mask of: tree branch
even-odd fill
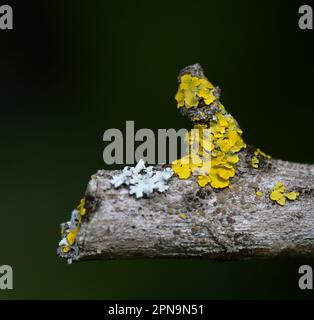
[[[207,186],[201,189],[193,179],[181,180],[175,177],[170,182],[169,190],[163,194],[156,193],[150,198],[137,199],[129,194],[127,189],[112,189],[110,180],[116,171],[100,171],[92,177],[86,192],[88,219],[83,222],[77,238],[79,253],[73,260],[94,259],[106,259],[140,257],[200,257],[224,259],[260,256],[291,255],[314,255],[314,166],[276,160],[272,160],[272,168],[267,171],[258,171],[253,169],[234,179],[232,189],[214,190]],[[300,194],[299,200],[280,206],[269,199],[270,188],[278,179],[290,190],[297,190]],[[262,198],[256,195],[257,190],[262,191]],[[178,215],[182,213],[186,216],[182,219]]]
[[[82,216],[73,246],[65,248],[59,245],[58,254],[70,260],[130,258],[137,257],[168,257],[177,258],[200,257],[218,259],[243,258],[258,256],[295,255],[314,255],[314,165],[301,164],[272,159],[265,156],[257,156],[256,149],[248,146],[235,154],[238,161],[235,166],[235,174],[231,177],[229,187],[206,184],[203,188],[198,184],[196,174],[192,174],[188,179],[180,179],[175,174],[170,180],[168,190],[162,193],[155,191],[150,197],[137,199],[131,195],[126,187],[113,188],[110,180],[121,171],[99,171],[90,179],[85,196],[85,209],[81,207]],[[215,101],[208,106],[201,98],[196,109],[185,106],[180,109],[195,125],[217,123],[217,112],[222,112],[228,121],[233,119],[222,108],[219,101],[220,89],[216,87],[212,96]],[[299,193],[299,197],[294,201],[287,200],[286,205],[282,206],[269,198],[272,190],[279,181],[285,186],[287,192],[294,191]],[[206,79],[200,66],[196,64],[185,68],[180,73],[179,80],[186,72],[201,79]],[[252,158],[258,159],[258,168],[252,166]],[[231,128],[240,132],[237,123]],[[221,141],[217,140],[214,147],[220,152],[217,146]],[[229,179],[222,182],[228,185]]]

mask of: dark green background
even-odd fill
[[[302,264],[314,265],[314,259],[288,258],[225,263],[197,260],[145,260],[88,262],[70,265],[55,255],[59,236],[59,224],[69,218],[71,211],[83,194],[90,175],[103,168],[108,169],[101,158],[105,144],[102,140],[103,131],[111,127],[124,128],[126,120],[134,120],[137,128],[181,128],[190,125],[177,111],[174,97],[177,86],[176,79],[179,69],[191,63],[201,62],[210,81],[222,88],[222,102],[239,122],[248,143],[253,143],[274,157],[294,161],[314,163],[313,130],[314,31],[301,31],[298,27],[298,8],[301,3],[290,1],[182,1],[153,1],[40,1],[11,1],[14,12],[14,31],[0,31],[1,163],[0,264],[11,264],[14,270],[14,291],[0,291],[0,298],[245,298],[314,298],[313,290],[305,292],[298,289],[298,267]],[[2,0],[0,4],[11,4]]]

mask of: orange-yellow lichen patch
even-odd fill
[[[181,213],[177,216],[181,219],[185,219],[186,217],[187,216],[183,213]]]
[[[262,151],[258,148],[257,148],[254,153],[255,157],[256,156],[260,155],[268,159],[271,159],[271,157],[272,156],[268,155]]]
[[[75,241],[77,234],[78,230],[77,226],[74,230],[69,232],[66,238],[69,245],[73,245]]]
[[[259,168],[259,162],[260,162],[258,158],[257,157],[253,157],[251,160],[251,166],[256,169]]]
[[[198,184],[202,187],[206,186],[207,184],[211,182],[211,180],[209,176],[207,175],[202,175],[198,176]]]
[[[262,196],[262,192],[261,191],[257,191],[256,194],[259,198],[260,197]]]
[[[273,201],[277,202],[279,205],[284,206],[286,202],[286,199],[293,201],[297,199],[300,193],[292,191],[294,192],[285,193],[286,188],[285,187],[281,182],[278,182],[274,187],[271,192],[270,195],[270,199]]]
[[[83,216],[86,214],[86,210],[85,205],[86,201],[84,196],[75,210],[73,210],[71,220],[63,225],[61,229],[61,234],[63,238],[62,239],[59,244],[62,251],[65,254],[69,252],[75,243],[76,241],[77,234],[81,225]]]
[[[210,166],[210,160],[207,160],[207,155],[201,155],[193,153],[189,155],[187,155],[178,160],[175,160],[172,164],[172,168],[178,175],[181,179],[186,179],[190,177],[191,173],[196,172],[201,172]]]
[[[190,154],[196,156],[202,161],[195,166],[195,161],[192,161],[191,155],[188,155],[172,163],[172,170],[182,179],[188,179],[193,172],[198,173],[198,184],[203,187],[209,184],[214,188],[220,189],[228,186],[231,178],[235,175],[235,165],[239,160],[237,153],[246,146],[241,136],[242,132],[233,117],[227,113],[222,104],[218,103],[218,110],[213,117],[207,124],[197,124],[188,134],[186,140],[189,144]]]
[[[68,253],[71,249],[72,248],[68,245],[66,245],[62,247],[63,254],[64,253]]]
[[[79,205],[77,207],[78,213],[79,211],[80,216],[84,216],[86,212],[85,205],[85,197],[83,197],[80,201]]]
[[[172,169],[175,173],[176,172],[180,179],[188,179],[190,176],[192,171],[190,167],[189,163],[185,163],[181,160],[183,159],[178,159],[180,160],[175,160],[172,164]]]
[[[197,107],[200,100],[203,100],[206,105],[209,105],[216,100],[214,93],[214,86],[206,79],[194,77],[190,74],[184,74],[181,78],[179,87],[175,98],[177,102],[177,107],[179,108],[185,106],[186,108],[190,108]]]
[[[290,192],[285,194],[286,198],[293,201],[296,200],[299,195],[299,192]]]

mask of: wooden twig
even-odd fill
[[[166,257],[179,258],[199,257],[219,259],[242,258],[261,256],[267,257],[279,255],[314,255],[314,165],[301,164],[272,159],[261,160],[258,170],[251,166],[252,148],[248,147],[237,153],[240,159],[236,166],[236,174],[230,181],[231,187],[216,189],[208,185],[204,187],[199,186],[195,175],[183,181],[175,175],[170,179],[168,191],[162,193],[154,192],[150,197],[137,199],[131,195],[126,187],[112,188],[111,178],[120,172],[116,171],[98,171],[89,181],[85,196],[85,205],[86,211],[77,235],[75,245],[76,249],[65,253],[59,248],[59,254],[71,260],[128,258],[141,257]],[[286,205],[282,206],[270,199],[271,190],[279,181],[283,183],[287,191],[296,191],[300,196],[294,201],[287,200]],[[181,108],[183,113],[189,117],[193,122],[203,116],[212,117],[212,108],[202,104],[197,108]],[[199,77],[204,77],[201,67],[197,64],[183,69],[180,74],[188,72]]]
[[[162,194],[156,193],[150,198],[137,199],[129,194],[127,188],[111,189],[110,178],[118,172],[100,171],[92,177],[86,192],[88,219],[83,222],[77,238],[78,253],[73,260],[94,259],[105,259],[139,257],[200,257],[224,259],[260,256],[291,255],[314,255],[314,166],[287,162],[278,160],[272,160],[272,168],[267,171],[258,171],[250,169],[233,180],[233,189],[213,190],[209,187],[200,188],[194,179],[181,180],[175,177],[170,182],[169,190]],[[289,189],[300,192],[299,199],[282,207],[269,199],[270,189],[278,179]],[[263,193],[260,199],[256,194],[257,189]],[[184,214],[185,218],[179,218],[179,214]]]

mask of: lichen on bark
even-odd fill
[[[200,142],[213,161],[212,166],[204,173],[204,166],[194,168],[189,160],[183,171],[179,160],[171,166],[178,174],[169,179],[169,188],[165,193],[153,192],[150,197],[137,199],[130,194],[126,188],[113,189],[111,182],[113,177],[122,172],[99,170],[90,180],[85,195],[85,206],[86,214],[82,217],[75,241],[75,250],[64,251],[59,246],[58,254],[70,260],[102,259],[138,257],[200,257],[225,259],[258,256],[291,255],[314,255],[314,166],[272,159],[259,149],[245,144],[241,137],[242,131],[238,123],[226,110],[220,102],[221,90],[208,82],[200,65],[196,64],[182,69],[179,75],[179,90],[177,96],[179,110],[192,121],[194,126],[201,129],[205,127],[211,129],[212,139],[209,145],[202,137]],[[204,153],[195,155],[203,159]],[[279,181],[284,187],[284,191],[281,185],[275,189]],[[182,85],[182,78],[186,82]]]

